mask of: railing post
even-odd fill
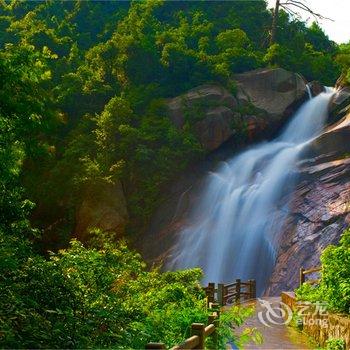
[[[235,297],[236,303],[239,303],[240,299],[241,289],[241,279],[236,279],[236,295]]]
[[[220,309],[218,304],[214,304],[212,305],[214,312],[214,313],[208,317],[208,324],[212,324],[215,326],[215,330],[211,337],[213,348],[215,349],[217,348],[218,340],[218,331],[219,325]]]
[[[215,287],[215,283],[208,283],[208,302],[214,302]]]
[[[219,306],[216,312],[216,319],[214,321],[215,329],[216,329],[213,340],[215,345],[215,349],[217,348],[219,336],[218,338],[218,331],[220,324],[220,316],[221,310]]]
[[[225,296],[229,294],[229,290],[227,286],[224,285],[223,290],[223,296],[224,294],[223,301],[223,305],[226,305],[227,303],[227,298]]]
[[[252,279],[253,280],[249,280],[250,284],[250,298],[255,299],[256,297],[256,280]]]
[[[151,350],[166,349],[166,347],[164,343],[148,343],[147,345],[146,343],[145,349]]]
[[[218,302],[219,305],[222,306],[224,305],[224,284],[219,283],[218,286],[217,296]]]
[[[300,286],[305,282],[305,278],[304,271],[305,271],[303,267],[301,267],[300,270],[300,280],[299,278],[300,282],[299,284]]]
[[[193,323],[191,326],[191,336],[193,336],[195,335],[199,337],[199,342],[197,346],[193,349],[204,349],[205,347],[205,325],[201,323]]]
[[[216,312],[217,318],[221,317],[220,316],[220,307],[217,303],[213,303],[212,306],[215,311],[213,312]]]
[[[218,331],[220,320],[219,321],[220,314],[220,310],[218,310],[217,313],[217,315],[213,322],[213,323],[215,327],[215,331],[212,337],[213,341],[214,349],[217,349],[218,345]]]
[[[212,303],[212,309],[216,311],[220,309],[219,306],[221,306],[217,303]]]

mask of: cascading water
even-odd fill
[[[306,84],[306,89],[309,99],[311,99],[313,97],[312,94],[311,88],[309,84],[310,83]]]
[[[190,216],[190,224],[179,233],[179,241],[167,266],[170,270],[200,266],[205,274],[204,282],[231,282],[233,278],[256,279],[259,295],[263,292],[274,265],[276,256],[276,244],[277,236],[288,212],[288,208],[277,211],[277,206],[282,196],[287,196],[295,184],[297,163],[300,152],[305,145],[322,131],[328,111],[328,105],[333,93],[332,88],[304,103],[279,137],[269,142],[261,143],[223,163],[216,172],[209,173],[203,190]]]

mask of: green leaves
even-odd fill
[[[343,339],[331,338],[326,341],[326,350],[344,350],[346,346],[345,342]]]
[[[350,84],[350,43],[346,43],[348,44],[344,44],[340,45],[338,55],[336,56],[336,60],[341,67],[342,69],[342,83],[346,85]]]
[[[159,340],[165,341],[169,346],[181,342],[188,333],[190,322],[206,322],[207,313],[205,305],[204,294],[200,288],[198,278],[202,277],[199,270],[174,272],[163,274],[156,270],[147,272],[139,255],[128,250],[124,242],[115,245],[107,240],[101,243],[93,242],[98,248],[86,248],[79,242],[73,240],[69,248],[50,255],[48,260],[38,256],[20,260],[17,255],[17,265],[9,264],[8,251],[3,249],[1,257],[2,277],[0,281],[2,296],[0,303],[0,311],[5,313],[0,313],[0,325],[2,332],[0,336],[1,347],[42,348],[142,348],[147,342]],[[5,266],[14,270],[4,270]],[[4,246],[10,249],[9,242]],[[0,238],[4,237],[1,232]]]
[[[305,284],[296,290],[297,295],[299,299],[313,301],[326,301],[329,308],[333,310],[346,313],[350,313],[350,229],[344,231],[338,246],[329,245],[322,254],[321,258],[322,268],[322,277],[320,285],[316,287],[313,287]]]
[[[216,39],[218,47],[222,50],[226,50],[232,48],[243,48],[247,47],[250,43],[250,41],[248,37],[245,32],[240,29],[230,29],[232,30],[227,30],[222,32],[217,35]]]

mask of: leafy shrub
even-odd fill
[[[349,85],[350,83],[350,43],[346,43],[348,44],[343,44],[339,46],[339,52],[336,58],[336,59],[338,63],[342,68],[342,79],[341,83],[345,85]]]
[[[80,242],[73,240],[69,248],[50,255],[48,260],[32,254],[26,258],[26,244],[18,245],[22,255],[16,254],[11,239],[2,247],[0,260],[1,272],[0,289],[2,297],[0,301],[0,347],[5,348],[144,348],[145,344],[152,341],[160,341],[172,346],[183,341],[189,335],[189,325],[194,322],[207,322],[208,314],[204,292],[199,283],[203,273],[198,269],[161,273],[157,270],[146,271],[145,266],[139,255],[128,250],[125,243],[111,244],[104,236],[105,242],[97,241],[96,248],[85,248]],[[231,323],[240,326],[251,311],[233,309],[227,314],[223,313],[219,335],[222,342],[229,338],[236,339],[232,333]],[[245,342],[248,334],[255,335],[254,331],[245,331]],[[5,235],[1,235],[1,243]]]
[[[322,277],[320,285],[313,287],[305,284],[296,290],[296,294],[299,299],[313,301],[326,301],[330,309],[341,312],[350,313],[350,230],[346,229],[343,233],[338,246],[331,245],[326,248],[322,254],[321,258],[322,268]]]
[[[237,327],[241,327],[247,318],[253,315],[254,308],[251,308],[234,306],[220,314],[220,328],[218,329],[218,333],[219,341],[218,348],[222,349],[226,348],[228,342],[233,343],[240,348],[244,348],[244,345],[252,341],[256,344],[263,344],[263,339],[261,333],[255,328],[244,328],[239,337],[239,338],[233,334],[232,329]]]
[[[71,246],[66,250],[51,254],[48,260],[38,256],[33,256],[24,261],[14,274],[8,274],[1,285],[2,296],[1,301],[1,330],[0,343],[2,347],[13,348],[81,348],[94,347],[143,348],[147,342],[161,340],[170,345],[181,341],[187,333],[188,325],[192,322],[205,322],[207,316],[204,296],[198,281],[201,277],[200,270],[193,270],[162,274],[156,270],[145,272],[145,266],[138,254],[130,252],[122,242],[117,246],[105,243],[102,249],[87,249],[77,241],[72,241]],[[2,267],[7,256],[2,255]]]
[[[328,339],[326,342],[326,350],[344,350],[345,348],[345,341],[342,339]]]

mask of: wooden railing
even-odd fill
[[[193,323],[191,326],[191,336],[184,341],[180,344],[173,347],[169,350],[199,349],[205,349],[205,342],[206,338],[211,337],[212,339],[214,348],[216,348],[218,338],[217,337],[217,329],[219,324],[220,310],[219,305],[215,303],[210,303],[210,307],[213,312],[208,318],[208,325],[206,326],[202,323]],[[165,343],[149,343],[146,345],[146,349],[166,349]]]
[[[214,283],[208,283],[208,286],[204,288],[207,297],[208,303],[212,302],[217,301],[220,306],[222,306],[230,304],[239,303],[244,300],[255,299],[256,297],[256,280],[249,280],[245,282],[241,281],[240,279],[236,279],[236,281],[230,284],[218,284],[216,289]]]
[[[191,326],[191,336],[182,343],[171,348],[171,350],[196,349],[205,349],[205,339],[208,337],[212,337],[214,348],[216,348],[217,340],[217,328],[219,324],[220,308],[225,305],[236,303],[240,303],[242,300],[255,299],[256,297],[256,280],[249,280],[243,283],[240,279],[236,279],[236,281],[230,284],[218,284],[216,288],[215,283],[208,283],[208,286],[203,288],[206,294],[208,309],[213,312],[208,318],[208,325],[206,326],[202,323],[193,323]],[[148,343],[145,349],[166,349],[165,343]]]
[[[304,268],[300,268],[300,279],[299,284],[300,286],[304,283],[312,284],[316,284],[320,283],[320,278],[316,279],[306,280],[306,275],[314,273],[319,272],[321,271],[321,267],[315,267],[305,270]]]

